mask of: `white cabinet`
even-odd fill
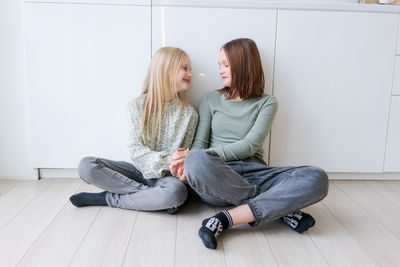
[[[115,159],[128,160],[127,141],[128,135],[127,112],[126,108],[129,101],[139,95],[147,66],[151,57],[151,6],[101,5],[32,3],[25,3],[27,41],[29,106],[31,117],[31,137],[34,167],[45,168],[75,168],[82,156],[93,155]]]
[[[329,172],[382,172],[384,160],[387,127],[396,43],[398,14],[301,11],[278,11],[278,18],[274,91],[279,103],[279,109],[273,125],[271,137],[271,165],[315,165],[323,168]]]
[[[400,95],[400,56],[396,56],[395,63],[394,75],[393,82],[392,95]]]
[[[260,9],[262,10],[246,9],[207,8],[170,7],[153,7],[152,18],[152,43],[153,53],[159,48],[163,46],[176,46],[181,48],[187,52],[191,58],[193,75],[194,75],[189,93],[189,98],[194,105],[198,104],[205,92],[222,88],[222,82],[219,75],[218,64],[218,57],[220,49],[224,43],[237,38],[250,38],[255,41],[259,49],[261,56],[266,79],[266,92],[271,94],[273,70],[275,37],[276,25],[276,10]],[[265,154],[268,155],[268,143],[264,144]]]
[[[271,91],[272,83],[276,21],[276,10],[267,10],[215,8],[162,7],[153,7],[152,18],[152,43],[153,53],[159,48],[163,46],[176,46],[181,48],[187,52],[191,59],[193,72],[194,76],[189,93],[191,101],[196,104],[198,103],[205,92],[221,88],[222,82],[219,75],[218,64],[218,57],[220,49],[225,43],[233,39],[240,38],[250,38],[255,41],[260,51],[263,66],[266,78],[266,83],[267,91]]]
[[[399,14],[311,11],[262,9],[161,6],[151,6],[148,0],[124,0],[109,4],[68,4],[60,3],[25,3],[27,54],[27,65],[33,163],[35,168],[75,168],[82,156],[93,155],[114,159],[129,160],[127,145],[128,130],[126,107],[129,101],[139,95],[146,70],[152,54],[161,46],[178,46],[190,55],[194,75],[189,93],[190,103],[197,105],[204,93],[223,87],[218,72],[218,53],[223,44],[235,38],[246,37],[255,40],[259,48],[266,78],[266,92],[278,97],[279,109],[272,129],[270,155],[270,165],[316,165],[330,172],[369,172],[398,171],[398,130],[399,100],[393,97],[388,138],[386,143],[387,127],[391,94],[399,94],[400,66],[397,62],[392,92],[392,82]],[[266,155],[269,149],[267,141],[265,145]]]
[[[400,172],[400,96],[392,96],[391,106],[389,123],[388,132],[387,145],[386,149],[385,166],[384,171],[391,172]]]
[[[399,38],[400,40],[400,35],[398,35],[397,38],[398,38],[397,40],[397,44],[396,55],[400,55],[400,42]],[[398,26],[398,30],[400,33],[400,21],[399,19]],[[398,13],[397,16],[399,16]]]

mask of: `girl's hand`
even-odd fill
[[[169,167],[170,169],[171,174],[176,177],[178,177],[178,171],[181,167],[182,169],[184,164],[184,159],[179,159],[181,160],[173,160]]]
[[[184,167],[182,167],[178,169],[178,179],[182,181],[183,182],[187,182],[187,178],[185,174]]]
[[[180,148],[178,148],[174,154],[172,156],[172,161],[181,160],[179,159],[184,159],[192,152],[188,149]]]
[[[179,166],[178,165],[176,162],[172,162],[169,167],[170,169],[170,171],[173,176],[177,177],[178,173]]]
[[[171,158],[172,162],[170,165],[170,171],[172,175],[179,178],[180,176],[178,172],[178,171],[181,167],[183,169],[185,158],[186,160],[187,155],[189,155],[191,151],[188,149],[182,148],[178,148]]]

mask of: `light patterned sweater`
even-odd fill
[[[146,96],[142,96],[132,101],[128,106],[130,127],[129,141],[128,145],[132,162],[135,167],[141,171],[145,179],[154,178],[160,178],[169,175],[169,166],[171,162],[171,157],[177,148],[190,148],[191,146],[198,122],[198,116],[194,108],[188,105],[184,107],[175,101],[172,101],[164,104],[161,128],[161,135],[159,139],[156,132],[155,136],[151,136],[148,142],[144,137],[145,135],[143,132],[139,138],[138,133],[142,117],[144,101]]]

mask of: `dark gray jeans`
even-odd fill
[[[144,210],[148,211],[161,210],[177,207],[183,204],[187,197],[187,188],[180,180],[175,177],[169,176],[163,178],[153,179],[144,179],[141,172],[135,168],[133,164],[122,161],[114,161],[106,159],[93,157],[84,157],[81,161],[78,167],[78,171],[81,178],[88,183],[107,191],[106,200],[109,206],[135,210]]]
[[[275,167],[267,166],[263,160],[256,157],[251,157],[244,160],[226,162],[218,156],[218,154],[212,150],[201,150],[190,153],[186,159],[184,167],[189,184],[204,202],[217,206],[223,206],[248,204],[256,221],[250,225],[254,226],[271,221],[289,213],[298,210],[321,200],[327,195],[328,189],[328,178],[326,173],[322,169],[310,166],[290,167]]]

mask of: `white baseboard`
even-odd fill
[[[329,180],[400,180],[400,173],[398,172],[387,172],[383,173],[328,173]]]
[[[400,173],[396,172],[397,173],[386,172],[388,173],[328,173],[329,180],[400,180]],[[77,169],[39,169],[40,178],[79,178],[78,174]]]
[[[39,169],[39,177],[42,178],[64,178],[62,179],[69,178],[79,178],[79,176],[76,168],[67,169],[55,168],[53,169]]]

